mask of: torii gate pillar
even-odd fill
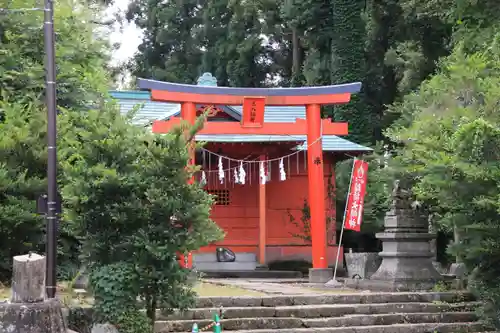
[[[308,177],[308,185],[310,212],[310,218],[313,267],[309,273],[309,278],[311,282],[327,282],[332,278],[333,274],[332,270],[328,268],[328,262],[326,257],[327,245],[327,231],[325,207],[325,193],[324,174],[321,123],[321,110],[320,105],[316,104],[306,105],[307,135],[307,142],[308,148],[307,155]]]

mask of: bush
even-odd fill
[[[192,143],[185,138],[184,132],[188,130],[191,138],[204,119],[200,118],[196,126],[190,128],[182,127],[167,135],[157,136],[148,133],[145,129],[131,125],[112,105],[105,105],[102,111],[90,111],[85,114],[70,114],[61,121],[62,133],[61,166],[66,178],[62,191],[66,208],[64,218],[72,232],[80,239],[82,246],[82,257],[90,272],[90,283],[95,299],[95,308],[100,317],[98,321],[119,325],[124,332],[149,332],[155,319],[156,309],[170,311],[175,308],[183,309],[192,305],[194,294],[191,290],[190,271],[180,268],[177,258],[178,253],[186,253],[220,239],[223,233],[209,217],[212,203],[211,196],[196,183],[187,183],[195,170],[186,168],[188,160],[188,148]],[[138,297],[145,305],[147,314],[139,313]]]
[[[4,12],[0,11],[0,245],[0,282],[10,282],[11,275],[12,256],[34,251],[43,253],[45,249],[45,222],[42,216],[36,216],[36,200],[39,195],[46,192],[46,142],[45,75],[44,64],[43,11],[34,11]],[[60,114],[58,118],[63,118],[69,113],[77,113],[86,112],[89,105],[98,105],[109,87],[105,67],[109,48],[103,38],[103,28],[97,29],[94,22],[99,21],[99,14],[90,11],[88,6],[64,1],[57,4],[54,15],[56,23],[57,95]],[[58,268],[60,277],[65,278],[71,277],[78,266],[78,242],[66,229],[66,224],[62,221],[60,228]],[[28,3],[24,0],[0,0],[0,8],[24,8]],[[59,172],[59,180],[64,183],[64,176]]]
[[[402,103],[394,106],[394,110],[403,114],[402,120],[387,133],[394,140],[405,144],[392,166],[402,179],[411,184],[418,200],[431,216],[434,223],[443,231],[450,233],[455,229],[460,236],[460,240],[449,248],[450,252],[464,262],[469,272],[474,271],[469,287],[485,302],[484,313],[496,327],[500,327],[500,288],[497,283],[500,272],[500,198],[498,190],[500,186],[500,117],[498,111],[498,101],[500,97],[500,60],[497,38],[484,51],[467,55],[459,44],[451,56],[442,63],[440,73],[422,85],[421,90],[407,97]]]

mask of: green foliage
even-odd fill
[[[494,13],[500,9],[500,4],[494,0],[486,0],[482,1],[472,0],[415,0],[405,0],[403,5],[406,12],[414,12],[422,16],[437,17],[443,20],[448,21],[453,24],[459,23],[460,24],[465,23],[478,24],[482,27],[489,24],[495,20],[495,16],[490,14]]]
[[[156,309],[187,308],[194,297],[190,287],[189,272],[180,268],[176,258],[177,254],[193,250],[221,238],[221,232],[209,218],[211,197],[196,184],[187,184],[194,170],[186,169],[190,141],[203,119],[193,127],[183,127],[166,136],[154,136],[145,129],[132,125],[129,118],[121,116],[115,104],[104,102],[108,85],[105,63],[108,50],[99,32],[90,22],[97,17],[84,6],[58,3],[56,17],[59,115],[58,120],[59,186],[65,201],[60,226],[59,263],[66,267],[65,274],[78,267],[81,258],[88,266],[100,321],[109,321],[118,325],[123,332],[134,333],[151,331]],[[9,279],[12,256],[32,250],[43,251],[44,235],[44,220],[35,215],[35,198],[46,189],[46,132],[44,98],[42,18],[39,12],[9,15],[0,21],[1,52],[0,61],[0,212],[1,262],[0,273],[4,279]],[[139,311],[139,304],[146,305],[146,313]]]
[[[291,233],[291,236],[302,240],[306,242],[311,242],[311,238],[310,207],[308,202],[305,198],[303,204],[300,210],[300,216],[298,220],[292,213],[289,209],[287,212],[290,223],[294,225],[299,228],[300,232],[299,234]]]
[[[151,0],[135,0],[130,3],[126,19],[133,20],[139,29],[144,29],[144,38],[139,50],[131,64],[132,73],[137,77],[152,78],[173,82],[186,83],[195,83],[200,73],[198,67],[201,62],[202,53],[196,41],[195,30],[201,23],[201,18],[198,6],[206,1],[195,0],[173,1]]]
[[[173,82],[194,83],[202,72],[212,72],[218,79],[221,86],[232,86],[256,87],[264,85],[269,66],[261,58],[265,51],[263,44],[261,24],[257,5],[254,1],[245,2],[229,0],[179,1],[155,1],[135,0],[130,5],[127,17],[145,30],[144,40],[139,48],[141,52],[137,54],[131,65],[134,75]]]
[[[418,88],[421,82],[426,79],[436,71],[436,64],[440,58],[449,54],[450,50],[450,43],[452,29],[450,25],[434,17],[404,13],[399,20],[401,20],[397,26],[404,34],[398,33],[397,38],[386,52],[384,60],[385,64],[391,67],[395,76],[395,85],[391,88],[396,88],[398,93],[395,97],[399,97],[412,91]]]
[[[336,84],[363,81],[365,74],[365,53],[364,55],[366,33],[363,16],[366,0],[332,0],[333,14],[333,28],[335,32],[332,37],[331,48],[331,82]],[[349,139],[359,143],[370,144],[373,139],[373,132],[370,111],[365,102],[364,90],[359,94],[354,95],[348,105],[335,106],[333,113],[329,115],[337,121],[349,121]]]
[[[398,0],[372,0],[367,2],[363,17],[366,31],[365,54],[366,69],[364,73],[363,87],[366,99],[367,107],[370,111],[373,130],[373,141],[380,141],[384,140],[382,132],[392,121],[391,117],[385,114],[386,106],[392,103],[399,93],[397,89],[398,83],[394,68],[386,62],[386,55],[390,48],[394,46],[401,34],[400,30],[402,10]]]
[[[152,324],[145,312],[141,312],[140,306],[136,299],[140,288],[139,283],[139,276],[134,266],[125,262],[109,264],[110,265],[98,266],[93,270],[89,278],[95,300],[94,307],[95,316],[93,321],[102,322],[109,322],[116,326],[120,331],[125,333],[152,332]]]
[[[38,195],[46,192],[46,112],[43,104],[44,100],[45,84],[43,30],[43,11],[30,11],[26,12],[0,12],[0,163],[1,167],[0,184],[0,242],[4,245],[0,253],[0,281],[10,280],[11,262],[12,256],[32,251],[44,252],[45,239],[44,229],[45,223],[42,217],[36,216],[35,202]],[[58,97],[58,106],[70,108],[75,111],[84,111],[87,105],[98,102],[107,89],[107,73],[103,68],[107,58],[108,49],[102,35],[91,22],[98,19],[98,15],[87,8],[63,1],[57,3],[55,15]],[[59,273],[65,277],[71,276],[77,267],[78,242],[67,232],[65,223],[61,223],[58,253]],[[26,8],[26,2],[21,0],[8,1],[0,0],[0,8]]]
[[[500,94],[500,61],[497,36],[479,52],[467,54],[462,44],[458,44],[451,56],[442,61],[439,73],[422,85],[419,91],[409,95],[400,103],[391,108],[402,115],[401,120],[387,133],[391,139],[403,144],[392,166],[402,179],[410,183],[417,198],[432,216],[434,223],[442,230],[449,231],[456,227],[461,237],[460,242],[453,245],[448,251],[462,259],[469,271],[474,273],[469,285],[480,298],[486,301],[485,314],[499,328],[498,313],[500,306],[500,291],[497,280],[500,275],[500,250],[499,241],[500,199],[498,192],[500,185],[500,118],[497,111]]]
[[[201,30],[198,39],[204,50],[201,71],[213,73],[219,81],[219,85],[241,87],[258,87],[264,85],[269,67],[260,57],[265,53],[262,37],[262,24],[259,19],[259,11],[256,3],[252,1],[247,2],[228,0],[207,0],[205,5],[202,9],[204,29]]]
[[[190,287],[189,271],[181,268],[177,260],[178,253],[190,252],[221,238],[222,232],[209,217],[212,201],[210,196],[197,183],[187,184],[194,170],[186,169],[189,142],[185,137],[183,127],[167,135],[157,136],[148,133],[145,129],[131,125],[112,105],[105,105],[102,111],[91,110],[84,114],[69,113],[61,122],[62,132],[61,166],[67,180],[61,190],[67,207],[65,219],[71,222],[72,232],[79,237],[82,247],[82,255],[91,273],[90,283],[102,321],[108,321],[121,327],[126,332],[137,333],[151,330],[157,308],[166,311],[190,306],[194,295]],[[139,315],[138,297],[146,307],[146,314]],[[190,129],[190,138],[205,118],[201,118],[196,126]]]
[[[2,246],[0,250],[0,281],[9,281],[12,265],[12,257],[30,251],[41,251],[44,240],[43,219],[36,215],[35,203],[37,193],[43,193],[45,186],[44,173],[45,169],[44,158],[45,153],[42,147],[45,141],[43,132],[39,133],[39,128],[44,126],[44,120],[34,104],[28,105],[21,105],[9,100],[0,102],[0,112],[4,118],[0,125],[0,233]]]
[[[93,308],[88,308],[72,307],[68,309],[68,316],[67,320],[68,324],[68,328],[77,332],[82,333],[90,333],[93,325]]]
[[[72,2],[62,2],[56,6],[54,15],[56,35],[57,81],[57,89],[58,105],[67,108],[83,108],[98,101],[106,91],[108,87],[107,74],[104,70],[109,52],[106,40],[94,24],[88,23],[98,20],[100,16],[86,8],[77,6]],[[43,100],[45,83],[43,29],[43,11],[30,11],[25,13],[17,12],[0,14],[0,90],[2,97],[7,93],[18,102],[26,97],[38,96]],[[21,0],[0,0],[0,8],[26,8],[26,2]]]

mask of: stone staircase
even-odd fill
[[[479,305],[469,294],[447,292],[437,293],[431,292],[409,293],[344,293],[288,296],[236,297],[202,297],[198,299],[196,308],[166,316],[159,315],[155,327],[155,332],[191,332],[192,324],[196,323],[201,327],[210,323],[214,312],[223,313],[222,326],[223,332],[242,333],[301,333],[320,332],[353,333],[447,333],[482,332],[488,331],[479,321],[474,311]]]

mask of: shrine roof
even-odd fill
[[[125,114],[139,106],[138,110],[133,121],[138,125],[147,125],[156,120],[165,120],[172,117],[180,115],[180,104],[176,103],[156,102],[150,100],[150,92],[146,91],[110,91],[110,96],[116,100],[120,107],[120,111]],[[196,141],[231,143],[254,142],[304,142],[296,148],[302,150],[307,149],[307,137],[304,135],[295,135],[291,136],[281,135],[243,135],[223,134],[212,135],[196,135]],[[294,122],[298,118],[305,118],[305,107],[301,106],[265,106],[264,122]],[[371,152],[373,149],[358,144],[334,135],[323,135],[323,151],[356,152]],[[241,120],[242,110],[242,106],[223,106],[222,110],[237,120]]]

